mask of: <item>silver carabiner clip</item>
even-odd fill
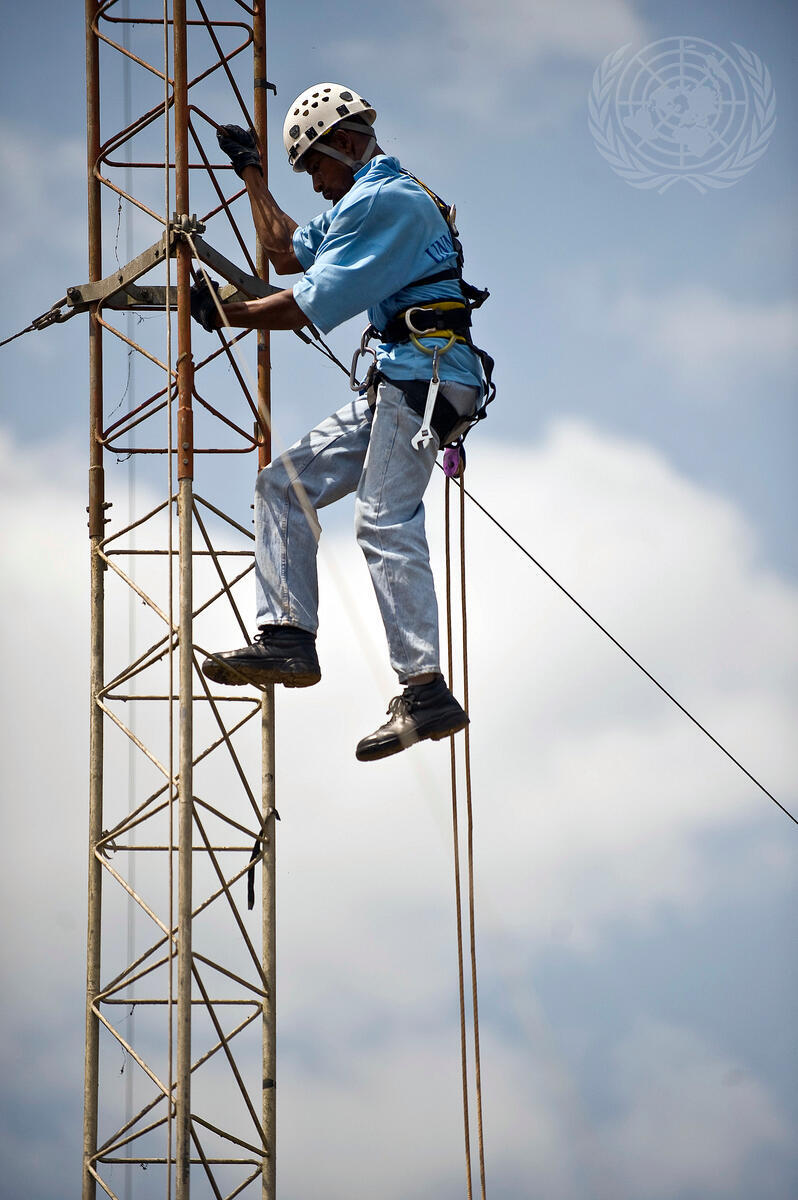
[[[367,344],[370,339],[370,326],[363,331],[359,348],[354,353],[351,366],[349,380],[351,390],[358,393],[367,390],[371,383],[377,360],[376,352]],[[361,357],[365,357],[369,353],[373,359],[362,382],[358,382],[356,375],[358,363]]]
[[[419,336],[430,333],[434,333],[434,327],[425,327],[419,328],[413,322],[412,315],[416,312],[425,312],[424,306],[415,306],[407,309],[404,314],[405,323],[411,335]]]

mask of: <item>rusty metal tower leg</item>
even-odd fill
[[[178,397],[177,448],[179,499],[179,789],[178,977],[177,1014],[176,1141],[176,1200],[190,1200],[191,1124],[192,915],[193,769],[193,590],[192,585],[193,455],[191,325],[189,292],[191,281],[191,249],[185,240],[177,248],[177,301],[178,335],[177,379]],[[175,198],[178,215],[189,214],[186,8],[185,0],[174,0],[175,141]]]
[[[261,716],[262,738],[262,804],[265,850],[262,865],[262,943],[263,971],[268,984],[268,994],[264,1000],[262,1041],[263,1081],[262,1120],[268,1149],[262,1172],[262,1200],[276,1200],[276,1130],[277,1108],[276,1015],[276,871],[275,706],[274,687],[270,686],[264,691]],[[268,187],[267,109],[266,0],[257,0],[253,18],[254,116],[256,132],[264,152],[262,156],[264,177]],[[260,421],[259,469],[271,461],[270,338],[268,332],[262,330],[258,336],[258,405]],[[268,279],[269,261],[260,244],[257,253],[257,269],[260,278]]]
[[[90,764],[86,1016],[84,1092],[84,1159],[82,1193],[83,1200],[94,1200],[97,1185],[89,1166],[97,1144],[99,1048],[99,1024],[95,1009],[95,1000],[100,988],[101,909],[102,905],[102,869],[96,850],[102,831],[103,795],[103,715],[97,701],[103,683],[104,661],[104,566],[98,550],[104,529],[104,485],[103,450],[97,435],[102,427],[103,405],[102,382],[102,331],[93,311],[89,317],[89,385],[90,389],[89,456],[89,527],[91,562]],[[89,239],[89,279],[100,280],[102,266],[101,243],[100,187],[94,170],[100,151],[99,108],[99,65],[98,44],[92,28],[98,6],[97,0],[86,0],[87,150]]]
[[[274,693],[271,687],[262,700],[262,788],[265,836],[268,840],[262,864],[262,896],[263,968],[269,990],[263,1004],[262,1060],[263,1064],[263,1125],[267,1146],[262,1175],[262,1200],[276,1200],[276,910],[275,811],[274,807],[275,785],[275,740]]]

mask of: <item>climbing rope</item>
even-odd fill
[[[467,1046],[464,973],[459,826],[457,796],[457,771],[455,741],[453,736],[450,740],[450,754],[455,900],[457,939],[459,999],[460,1015],[461,1063],[467,1191],[468,1200],[472,1200],[472,1180],[468,1086]],[[445,487],[445,549],[447,640],[449,685],[453,687],[453,636],[450,537],[450,481],[447,476]]]
[[[486,1194],[482,1108],[481,1067],[475,926],[475,903],[473,841],[473,816],[469,725],[464,731],[464,757],[466,804],[467,872],[471,981],[477,1134],[481,1200],[485,1200]],[[465,1000],[460,842],[457,795],[457,771],[455,739],[450,737],[450,760],[457,938],[461,1044],[461,1060],[467,1190],[468,1200],[472,1198],[472,1172],[468,1084]],[[460,586],[463,678],[463,702],[467,713],[469,706],[465,516],[465,493],[461,482],[459,512]],[[452,687],[454,669],[452,596],[450,491],[451,479],[447,473],[445,488],[445,550],[447,641],[449,682]],[[461,458],[461,473],[465,466]]]
[[[478,1144],[482,1200],[485,1200],[485,1174],[482,1111],[481,1077],[475,925],[472,787],[470,749],[470,727],[466,726],[464,733],[465,771],[467,820],[467,842],[472,999],[474,1034],[475,1074]],[[464,493],[461,483],[460,500],[460,538],[462,626],[463,680],[464,704],[467,712],[469,707],[469,690],[467,636],[466,571],[465,514]]]

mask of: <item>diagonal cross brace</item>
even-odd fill
[[[174,256],[177,241],[183,236],[183,229],[171,227],[161,239],[112,274],[98,281],[68,288],[65,301],[69,311],[59,318],[63,320],[99,302],[110,309],[145,308],[162,311],[166,306],[166,287],[161,285],[139,285],[135,282],[156,266],[166,260],[168,247],[169,256]],[[244,272],[190,229],[198,259],[229,282],[220,289],[219,296],[222,301],[236,301],[267,296],[281,290],[261,279]]]

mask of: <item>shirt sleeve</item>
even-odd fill
[[[313,219],[307,224],[294,230],[292,241],[294,251],[304,271],[308,270],[315,260],[316,256],[331,223],[330,210],[326,210]]]
[[[345,206],[336,214],[319,248],[314,262],[293,289],[294,299],[310,321],[325,333],[364,310],[374,307],[409,284],[418,273],[418,258],[431,238],[428,222],[419,219],[417,207],[394,189],[384,186]]]

